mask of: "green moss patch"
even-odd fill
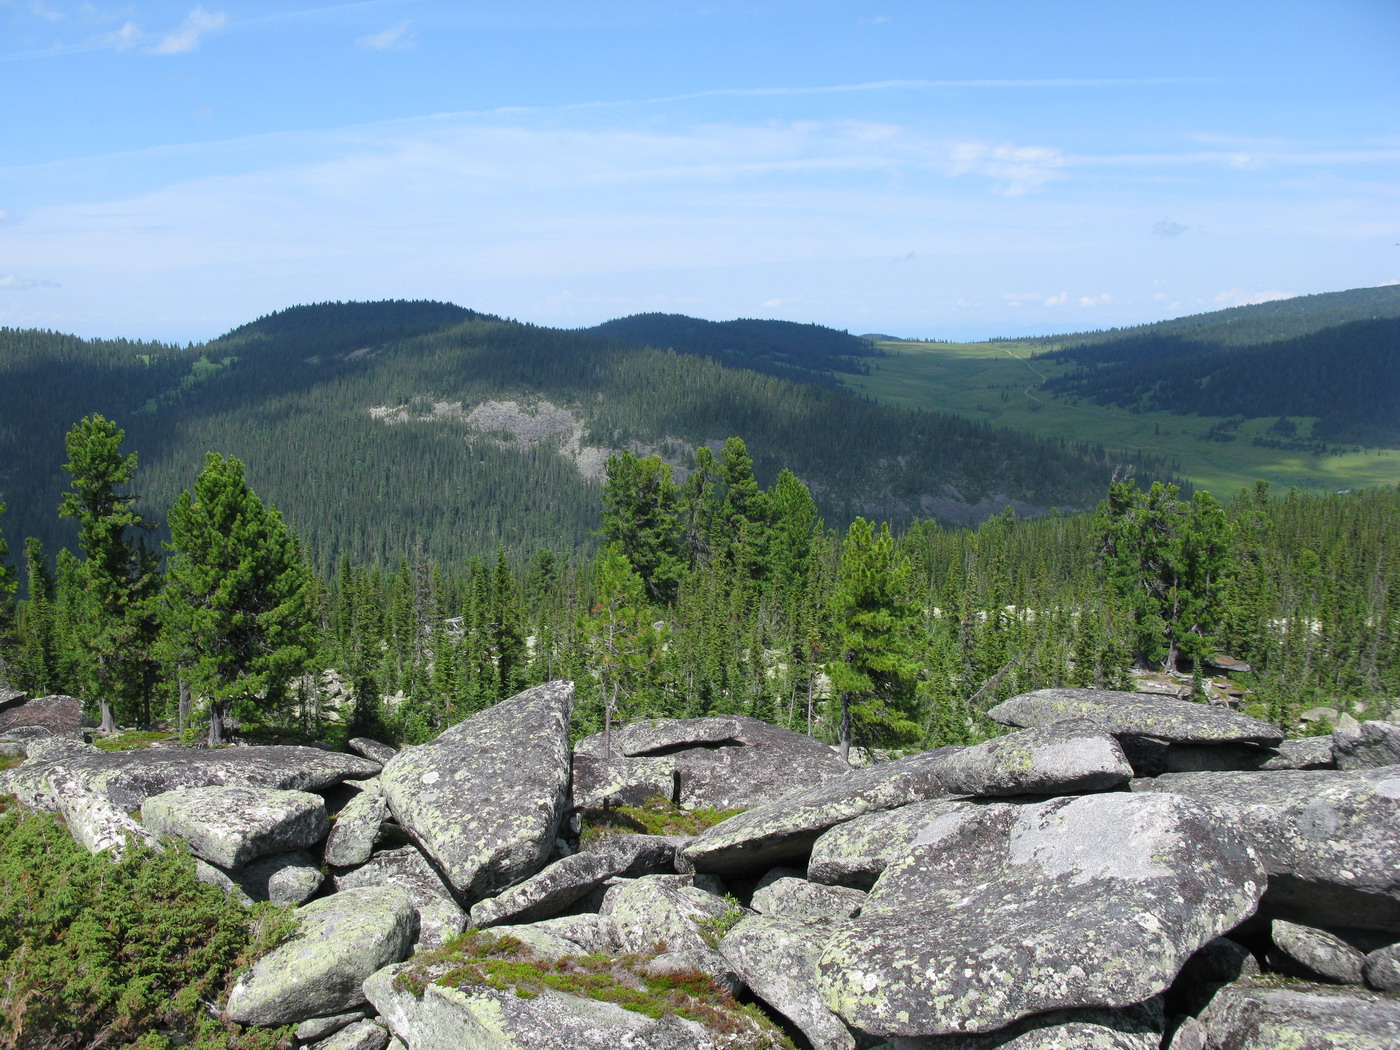
[[[419,954],[395,979],[396,986],[420,995],[429,984],[462,989],[483,987],[512,992],[521,999],[532,999],[548,991],[604,1002],[653,1018],[675,1015],[698,1023],[724,1039],[724,1045],[762,1050],[793,1050],[795,1044],[755,1006],[738,1003],[706,974],[694,969],[653,975],[645,965],[655,956],[631,954],[614,957],[600,953],[556,958],[541,957],[516,938],[473,929],[449,941],[443,948]]]
[[[114,737],[96,740],[93,745],[105,752],[117,752],[147,748],[158,742],[175,739],[175,734],[167,731],[142,731],[132,730]]]
[[[675,835],[695,835],[740,813],[742,809],[723,810],[706,807],[683,809],[658,796],[638,806],[624,806],[584,810],[580,840],[581,846],[618,834]]]

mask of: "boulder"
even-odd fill
[[[466,928],[467,915],[457,903],[450,888],[417,846],[410,844],[403,847],[374,854],[367,863],[355,869],[333,876],[337,891],[375,886],[393,886],[407,893],[419,915],[419,933],[415,948],[419,950],[437,947]]]
[[[371,857],[380,833],[381,825],[388,813],[387,802],[378,790],[366,790],[358,793],[342,806],[328,835],[324,852],[325,863],[338,867],[348,867],[364,864]]]
[[[1271,936],[1276,950],[1269,954],[1268,962],[1272,969],[1313,979],[1321,979],[1343,984],[1364,984],[1363,969],[1366,961],[1363,953],[1328,931],[1276,919],[1271,924]]]
[[[524,882],[493,898],[478,902],[470,911],[472,924],[482,928],[506,922],[531,922],[557,915],[612,877],[630,877],[673,872],[677,844],[686,840],[659,836],[620,835],[608,838],[595,847],[558,860]]]
[[[605,759],[600,733],[579,742],[574,751],[586,760],[575,769],[574,806],[592,808],[611,796],[629,802],[643,789],[653,796],[659,785],[662,795],[681,805],[724,809],[746,808],[845,774],[849,769],[828,746],[810,737],[748,717],[732,716],[711,718],[647,720],[622,727],[612,733],[612,754]]]
[[[1044,689],[1014,697],[990,709],[987,715],[1001,724],[1022,727],[1042,726],[1073,718],[1091,719],[1101,723],[1112,733],[1145,736],[1177,743],[1246,742],[1273,746],[1283,739],[1282,732],[1270,724],[1221,707],[1128,692],[1087,689]]]
[[[385,1050],[391,1038],[387,1030],[374,1021],[366,1019],[355,1022],[313,1045],[309,1050]]]
[[[366,1019],[366,1011],[356,1010],[307,1020],[298,1025],[294,1033],[297,1040],[302,1043],[313,1043],[329,1036],[355,1022]]]
[[[87,789],[105,795],[119,807],[129,810],[140,808],[149,797],[182,788],[232,786],[317,792],[349,779],[373,777],[380,770],[379,764],[360,757],[297,746],[256,746],[215,749],[194,749],[179,747],[151,748],[109,753],[93,748],[62,755],[61,762]],[[29,761],[11,773],[37,772],[50,758],[36,755],[31,748]]]
[[[16,698],[7,703],[0,702],[0,737],[41,735],[80,740],[97,725],[84,714],[81,701],[73,697],[64,695],[52,695],[25,700],[26,693],[11,691],[9,695]]]
[[[728,961],[718,950],[709,948],[679,950],[657,954],[644,962],[641,968],[647,973],[655,976],[703,974],[711,979],[715,986],[731,997],[737,997],[743,993],[745,985]]]
[[[1400,724],[1380,721],[1367,721],[1352,729],[1340,728],[1333,732],[1331,739],[1337,768],[1347,770],[1400,765]]]
[[[1279,988],[1246,981],[1221,988],[1198,1018],[1207,1031],[1209,1047],[1233,1050],[1278,1050],[1285,1047],[1358,1050],[1393,1050],[1400,1042],[1400,1002],[1356,989],[1318,986]]]
[[[719,950],[749,989],[799,1028],[815,1050],[855,1050],[856,1041],[849,1029],[825,1005],[815,983],[816,962],[832,930],[822,924],[790,918],[759,915],[745,918],[729,931],[719,944]]]
[[[1371,987],[1379,990],[1391,992],[1400,992],[1400,944],[1395,944],[1374,950],[1366,955],[1363,971],[1366,983]]]
[[[1030,804],[970,803],[926,825],[908,852],[883,872],[858,916],[839,925],[818,962],[818,981],[828,1007],[854,1028],[875,1035],[922,1036],[993,1031],[1032,1014],[1065,1008],[1131,1006],[1165,990],[1192,952],[1252,914],[1265,885],[1262,866],[1244,838],[1211,806],[1175,796],[1107,793]]]
[[[1283,769],[1324,769],[1336,767],[1332,736],[1320,736],[1284,740],[1277,747],[1277,755],[1270,758],[1258,768],[1266,770]]]
[[[270,1026],[296,1023],[353,1009],[366,1001],[360,986],[371,974],[406,957],[413,943],[416,915],[407,894],[390,886],[341,891],[298,909],[299,928],[292,937],[260,958],[233,984],[224,1015],[237,1023]]]
[[[753,910],[764,915],[805,921],[834,922],[851,917],[862,907],[867,894],[860,890],[808,881],[793,869],[777,868],[763,877],[755,888],[750,904]]]
[[[1157,1050],[1161,1046],[1165,1027],[1164,1011],[1160,999],[1155,998],[1142,1004],[1122,1009],[1094,1008],[1052,1011],[1026,1018],[992,1033],[908,1038],[894,1037],[885,1044],[890,1050]]]
[[[706,937],[706,923],[715,921],[732,907],[728,902],[695,886],[689,876],[647,876],[618,884],[607,892],[601,913],[611,920],[622,949],[627,952],[643,953],[659,951],[658,945],[664,944],[666,952],[711,948],[716,936]]]
[[[380,782],[392,814],[434,862],[457,894],[469,902],[493,895],[529,877],[547,863],[562,816],[569,783],[568,727],[573,705],[573,683],[559,680],[524,692],[451,727],[432,742],[397,754],[384,768]]]
[[[406,968],[399,966],[377,972],[365,982],[364,992],[395,1034],[415,1050],[461,1050],[502,1047],[531,1050],[718,1050],[717,1044],[698,1023],[667,1014],[655,1019],[612,1004],[546,990],[525,999],[509,988],[502,990],[479,984],[453,988],[430,982],[418,994],[394,979]]]
[[[1068,719],[1048,725],[1017,731],[950,754],[938,765],[938,777],[949,794],[986,796],[1059,795],[1109,790],[1124,784],[1133,776],[1133,769],[1115,738],[1098,723],[1082,719]]]
[[[1198,799],[1222,808],[1253,842],[1269,873],[1269,889],[1262,905],[1269,915],[1323,928],[1353,927],[1400,933],[1400,766],[1360,770],[1298,770],[1173,774],[1132,782],[1134,792],[1169,792]]]
[[[813,845],[807,868],[807,877],[813,881],[868,890],[889,863],[904,852],[924,826],[941,815],[957,810],[965,804],[962,800],[931,799],[857,817],[847,822],[838,824],[821,834]]]
[[[159,842],[148,830],[113,804],[104,796],[88,791],[64,773],[61,767],[55,767],[48,777],[49,788],[74,840],[90,853],[109,852],[113,859],[119,859],[124,853],[130,840],[159,850]]]
[[[260,857],[302,849],[320,842],[330,829],[323,798],[307,792],[240,787],[203,787],[168,792],[148,798],[142,806],[142,819],[147,829],[155,835],[168,834],[187,842],[195,856],[227,870],[241,867]]]
[[[320,888],[324,878],[318,862],[303,849],[260,857],[241,867],[228,871],[196,858],[196,876],[199,880],[219,887],[245,905],[266,900],[281,905],[302,903],[310,899]]]
[[[719,873],[764,871],[776,865],[804,860],[818,837],[829,828],[867,813],[892,809],[945,794],[937,769],[951,751],[939,748],[892,762],[870,766],[791,794],[746,811],[704,831],[681,854],[698,870]]]
[[[347,742],[347,747],[355,753],[382,765],[387,763],[398,753],[398,749],[390,745],[365,737],[352,737]]]

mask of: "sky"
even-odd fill
[[[0,326],[46,328],[86,336],[197,342],[289,305],[336,300],[433,298],[550,327],[580,327],[643,311],[783,319],[914,338],[976,339],[1116,327],[1277,298],[1400,282],[1400,0],[690,0],[284,0],[91,0],[0,0]]]

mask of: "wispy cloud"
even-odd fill
[[[358,47],[369,50],[381,50],[404,51],[415,47],[416,40],[406,24],[400,24],[375,33],[357,38],[355,42]]]
[[[1254,305],[1272,301],[1294,298],[1299,293],[1288,291],[1274,290],[1249,292],[1243,289],[1235,288],[1220,293],[1210,298],[1210,302],[1221,308],[1248,305]]]
[[[1058,176],[1058,170],[1066,161],[1060,150],[1050,147],[1007,144],[991,145],[979,142],[964,142],[956,145],[951,149],[952,175],[975,173],[992,179],[1002,184],[1002,193],[1014,196],[1034,191]]]
[[[10,274],[0,276],[0,291],[22,291],[37,288],[58,288],[62,286],[54,281],[25,278]]]
[[[152,53],[166,55],[181,54],[197,49],[203,36],[227,26],[228,14],[221,12],[207,12],[200,6],[196,6],[179,27],[165,36],[150,49]]]
[[[1189,230],[1188,226],[1172,221],[1164,219],[1154,224],[1151,229],[1152,235],[1162,238],[1174,238]]]

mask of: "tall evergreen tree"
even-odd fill
[[[672,468],[655,455],[639,458],[629,450],[608,458],[603,493],[603,523],[601,534],[606,543],[616,543],[642,579],[651,600],[663,604],[674,600],[681,563],[680,510],[680,490],[672,479]]]
[[[242,462],[210,452],[193,489],[180,495],[170,513],[171,555],[166,591],[167,627],[185,636],[189,663],[182,669],[195,693],[210,702],[210,744],[220,743],[225,712],[246,718],[275,709],[291,681],[307,663],[314,629],[308,574],[279,512],[261,502],[246,483]]]

